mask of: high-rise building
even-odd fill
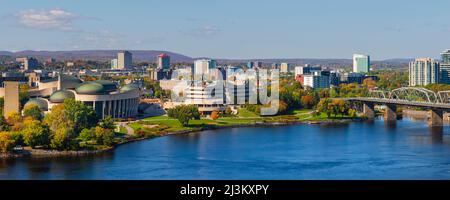
[[[254,65],[255,63],[251,61],[247,62],[247,68],[250,69],[254,68]]]
[[[448,49],[441,53],[442,61],[440,64],[440,83],[446,84],[450,84],[450,49]]]
[[[290,67],[289,63],[281,63],[280,66],[280,72],[283,73],[288,73],[289,71],[289,67]]]
[[[430,58],[419,58],[409,64],[409,85],[411,86],[426,85],[439,82],[439,69],[440,67],[438,62]]]
[[[303,85],[308,86],[312,88],[329,88],[330,86],[330,78],[329,74],[323,74],[320,72],[315,72],[312,74],[306,75],[302,75],[303,79]]]
[[[112,59],[111,62],[111,69],[118,69],[118,59]]]
[[[122,51],[118,53],[118,59],[117,57],[118,63],[118,69],[129,69],[133,67],[132,64],[132,54],[128,51]]]
[[[262,68],[263,64],[261,63],[263,62],[258,61],[254,62],[254,67],[257,68]]]
[[[217,66],[217,64],[215,60],[207,59],[202,59],[200,60],[196,60],[194,63],[194,74],[197,75],[204,75],[208,74],[210,69],[215,69]]]
[[[271,68],[274,69],[279,69],[279,64],[277,63],[272,63]]]
[[[370,70],[370,64],[371,66],[370,60],[370,56],[368,55],[354,54],[353,57],[353,72],[358,73],[368,73]]]
[[[161,54],[157,56],[157,68],[160,69],[169,69],[170,67],[170,56],[166,54]]]
[[[295,76],[306,74],[310,74],[314,72],[315,71],[320,71],[323,69],[320,67],[315,67],[307,65],[303,66],[305,67],[299,66],[295,67]]]
[[[21,64],[24,71],[30,71],[34,70],[38,67],[39,63],[37,59],[32,57],[28,58],[29,57],[23,57],[19,58],[16,58],[16,62],[19,62]]]

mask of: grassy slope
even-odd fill
[[[204,118],[199,120],[190,120],[188,127],[183,127],[177,119],[170,118],[166,116],[162,116],[154,117],[147,118],[141,121],[130,124],[130,126],[135,130],[139,130],[154,131],[154,129],[150,129],[145,127],[145,125],[160,125],[165,127],[163,131],[168,132],[184,131],[195,130],[201,130],[202,128],[211,127],[239,125],[252,124],[259,122],[291,122],[314,121],[320,121],[329,120],[325,113],[321,113],[320,115],[316,116],[311,116],[312,110],[306,110],[308,109],[297,110],[292,113],[293,114],[268,117],[262,117],[245,109],[240,109],[237,117],[226,117],[220,118],[216,120],[208,119]],[[332,119],[342,119],[341,117],[331,118]],[[344,116],[345,119],[349,116]]]

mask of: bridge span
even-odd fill
[[[444,113],[450,113],[450,91],[442,91],[438,93],[422,88],[405,87],[407,88],[401,88],[391,91],[371,91],[368,97],[341,98],[344,100],[352,102],[358,102],[362,103],[362,111],[368,119],[375,119],[375,113],[374,109],[375,105],[384,105],[386,108],[384,114],[385,121],[390,122],[395,122],[397,119],[397,115],[396,111],[398,106],[427,109],[429,114],[428,121],[429,126],[442,126],[444,119],[443,120]]]

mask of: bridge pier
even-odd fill
[[[397,112],[396,114],[397,107],[396,105],[388,104],[387,103],[386,108],[384,115],[384,120],[387,122],[396,122],[397,118]]]
[[[430,110],[429,113],[428,121],[428,125],[432,127],[435,126],[443,126],[443,111],[441,110]]]
[[[367,102],[363,103],[363,113],[365,117],[366,117],[370,120],[374,120],[375,118],[374,104],[372,103],[365,103]]]

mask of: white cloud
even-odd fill
[[[31,10],[25,10],[20,12],[16,15],[18,22],[22,25],[30,28],[45,29],[49,29],[67,31],[74,31],[73,23],[78,17],[78,16],[68,11],[61,9],[39,10],[29,9]]]

